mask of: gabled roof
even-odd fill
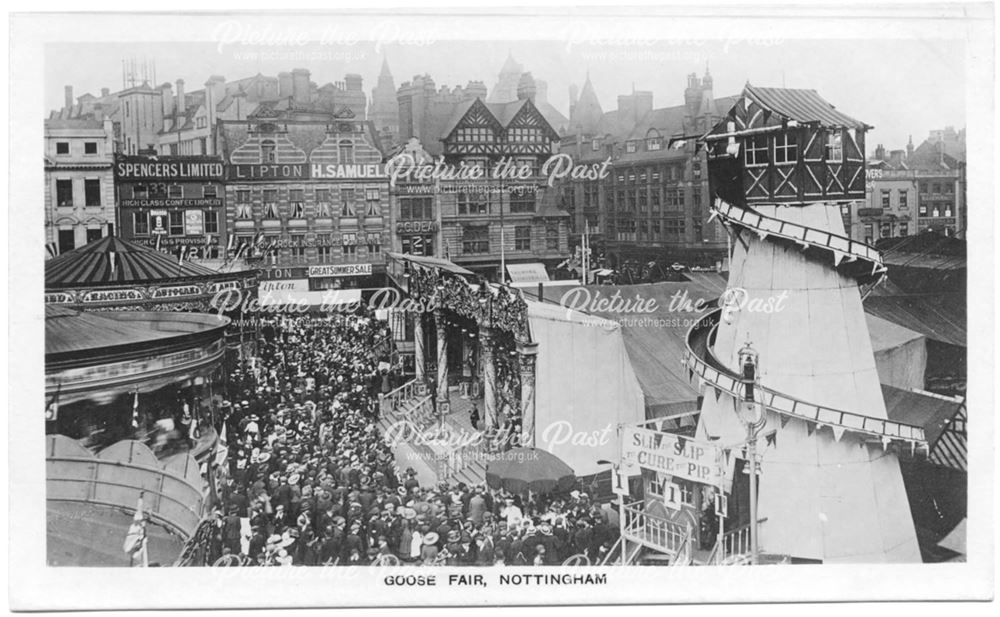
[[[503,103],[486,103],[486,106],[503,127],[507,127],[516,115],[529,99],[519,99],[519,100]]]
[[[786,119],[805,124],[817,123],[826,126],[840,126],[856,129],[867,129],[872,127],[841,112],[811,89],[767,88],[753,86],[748,83],[743,91],[745,95],[767,109],[782,116]]]

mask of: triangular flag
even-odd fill
[[[789,416],[783,415],[784,414],[779,414],[779,419],[781,428],[784,428],[789,420]]]
[[[808,436],[811,436],[815,431],[817,427],[816,423],[810,421],[806,421],[807,433]]]
[[[716,388],[712,388],[713,392],[715,396],[716,401],[718,402],[721,395],[721,391]]]
[[[712,209],[709,216],[707,220],[707,222],[711,223],[719,214],[718,210],[714,209]]]
[[[834,258],[834,263],[835,267],[839,266],[841,262],[845,256],[842,252],[834,250],[833,252]]]
[[[765,435],[765,444],[769,446],[776,446],[776,437],[777,431],[775,430]]]
[[[758,228],[756,231],[758,236],[761,241],[765,240],[769,234],[765,231],[761,229]]]
[[[832,426],[833,434],[834,432],[835,441],[839,442],[843,435],[846,429],[844,427],[836,426]]]

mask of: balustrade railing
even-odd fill
[[[643,510],[643,501],[624,506],[625,526],[625,533],[629,540],[639,542],[653,547],[664,552],[676,555],[682,550],[687,539],[691,535],[688,528],[665,518],[652,514]]]
[[[380,412],[383,414],[395,412],[406,403],[418,395],[418,379],[413,379],[384,394],[379,397]]]
[[[707,565],[733,565],[744,563],[745,559],[750,553],[750,525],[745,525],[724,533],[722,541],[717,541],[707,560]]]

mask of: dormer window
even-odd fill
[[[600,150],[600,140],[598,139],[593,139],[592,142],[592,150],[596,152]]]
[[[661,138],[655,137],[657,138],[650,138],[646,140],[646,146],[648,151],[656,151],[661,150],[662,146],[662,142]]]
[[[775,164],[788,164],[797,162],[797,140],[795,134],[784,133],[775,137]]]
[[[747,139],[745,153],[745,164],[748,166],[763,166],[768,164],[768,142],[766,137],[755,137]]]
[[[265,140],[261,142],[261,159],[263,164],[272,164],[276,162],[275,143],[273,140]]]
[[[635,153],[637,149],[637,145],[635,140],[631,140],[626,143],[626,152],[629,153]]]

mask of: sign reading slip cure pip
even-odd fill
[[[622,432],[622,466],[626,468],[638,467],[705,484],[717,484],[721,481],[722,471],[720,464],[719,449],[711,444],[696,441],[686,437],[637,427],[625,426]]]

